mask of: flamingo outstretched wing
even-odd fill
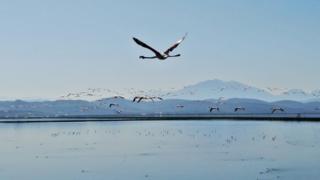
[[[160,53],[156,50],[145,43],[134,37],[133,36],[133,40],[139,45],[150,50],[156,54],[157,57],[162,56],[161,53]]]
[[[171,52],[181,44],[187,36],[188,33],[186,33],[182,38],[175,43],[169,48],[164,52],[164,54],[169,55],[170,51]]]

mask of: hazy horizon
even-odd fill
[[[226,88],[228,85],[230,90],[237,94],[242,91],[249,95],[255,91],[255,89],[261,90],[279,100],[285,96],[287,92],[301,90],[307,95],[305,98],[306,101],[311,100],[309,96],[313,96],[314,100],[318,99],[320,89],[314,89],[310,91],[300,88],[294,88],[292,89],[280,87],[258,87],[251,84],[247,84],[242,82],[232,80],[210,79],[193,83],[178,87],[160,88],[162,87],[154,87],[151,89],[146,89],[139,87],[138,88],[128,87],[117,88],[113,89],[109,87],[92,87],[84,89],[75,89],[72,91],[67,91],[61,94],[54,96],[47,97],[33,96],[9,97],[0,97],[0,101],[7,100],[23,100],[32,101],[55,100],[90,100],[97,100],[105,98],[109,98],[115,96],[123,96],[129,99],[139,95],[154,96],[166,96],[167,93],[173,94],[179,93],[179,91],[183,91],[189,88],[197,87],[205,91],[207,90],[212,91],[212,98],[246,98],[241,96],[227,97],[222,95],[220,90],[214,92],[214,88]],[[245,92],[247,88],[252,88],[253,92]],[[263,96],[256,99],[270,101],[263,98]],[[238,89],[233,89],[234,85],[239,85]],[[85,94],[91,94],[92,92],[93,96],[91,97]],[[70,97],[67,97],[69,94],[74,94]],[[289,100],[293,100],[300,101],[295,99],[287,99]],[[76,97],[78,93],[80,96]],[[252,99],[255,99],[253,95]],[[207,85],[210,84],[210,87]]]

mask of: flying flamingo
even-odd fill
[[[184,108],[184,106],[182,105],[176,105],[176,108]]]
[[[152,51],[155,55],[155,56],[148,57],[142,56],[138,57],[141,59],[154,59],[156,58],[160,60],[164,60],[170,57],[177,57],[181,56],[180,54],[172,55],[170,55],[170,51],[171,52],[180,45],[185,38],[186,38],[187,34],[186,32],[185,36],[184,36],[170,47],[165,52],[161,53],[145,43],[134,37],[133,38],[134,41],[139,45]]]
[[[243,107],[236,107],[234,110],[234,112],[241,111],[245,111],[245,108]]]
[[[142,101],[143,100],[151,100],[153,103],[155,98],[156,99],[157,99],[161,101],[162,100],[164,99],[160,97],[157,97],[153,96],[155,97],[150,97],[136,96],[135,98],[134,96],[133,102],[137,102],[138,103]]]
[[[209,107],[209,111],[211,112],[214,111],[214,110],[219,112],[220,110],[220,108],[218,107]]]
[[[277,111],[283,112],[286,111],[282,108],[272,108],[272,114],[276,112]]]
[[[117,104],[111,103],[110,105],[109,103],[109,108],[111,108],[113,106],[119,107],[119,104]]]

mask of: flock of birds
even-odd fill
[[[148,91],[136,90],[132,88],[128,89],[122,92],[110,90],[111,89],[95,88],[89,88],[89,90],[76,93],[69,93],[65,96],[61,96],[61,98],[71,99],[75,97],[79,97],[88,96],[100,98],[96,101],[102,103],[100,105],[107,106],[119,114],[125,111],[122,106],[118,103],[114,103],[106,104],[103,97],[109,96],[108,100],[109,99],[126,99],[132,97],[132,102],[136,103],[147,102],[156,102],[164,100],[165,97],[169,98],[173,98],[169,92],[165,92],[160,89],[158,90],[152,90]],[[217,112],[215,113],[222,112],[222,107],[221,105],[225,103],[226,99],[223,97],[219,97],[213,105],[208,107],[208,112],[211,113]],[[288,111],[284,108],[275,105],[269,109],[271,114],[280,113],[284,113]],[[245,112],[247,111],[247,107],[240,106],[236,106],[231,110],[235,113]],[[175,108],[179,110],[183,109],[187,106],[180,104],[175,104]],[[315,107],[313,111],[320,111],[320,107]],[[87,111],[89,110],[84,108],[80,111]],[[108,94],[103,94],[104,91]]]
[[[113,90],[106,88],[88,88],[87,90],[83,90],[78,92],[70,92],[65,95],[59,96],[58,98],[62,100],[76,100],[83,99],[94,100],[98,100],[102,99],[106,97],[111,97],[115,98],[124,99],[124,96],[129,97],[134,97],[138,96],[142,97],[146,96],[146,94],[151,97],[168,97],[168,96],[172,97],[177,96],[170,92],[175,90],[175,88],[170,88],[169,90],[155,89],[149,90],[145,90],[130,88],[119,89],[118,91]],[[153,98],[154,101],[158,98]]]
[[[277,112],[285,112],[284,108],[278,107],[272,107],[271,109],[271,113],[273,114]],[[238,106],[240,107],[235,107],[234,109],[234,113],[235,112],[245,111],[247,109],[244,107]],[[216,107],[209,107],[209,112],[215,112],[213,111],[220,112],[220,108],[215,106]]]
[[[95,88],[89,88],[88,91],[85,91],[77,93],[69,93],[63,97],[67,98],[68,97],[90,96],[94,96],[102,98],[96,101],[101,103],[104,107],[108,107],[114,111],[118,114],[125,112],[124,108],[121,104],[113,102],[107,102],[101,97],[106,96],[102,94],[98,95],[96,94],[103,92],[108,92],[109,97],[111,97],[106,99],[127,99],[125,93],[121,93],[107,89],[98,88],[94,89]],[[133,103],[150,102],[156,102],[164,100],[164,97],[171,97],[163,93],[158,93],[162,90],[152,92],[147,91],[135,90],[132,87],[129,92]],[[223,106],[220,106],[225,103],[226,99],[223,97],[219,97],[213,105],[208,107],[208,112],[211,113],[217,112],[216,113],[222,112]],[[284,113],[288,111],[284,108],[275,105],[269,109],[271,114],[280,113]],[[247,112],[247,107],[241,106],[236,106],[231,110],[235,113]],[[182,104],[177,104],[174,106],[178,110],[183,110],[187,106]],[[90,109],[82,108],[81,111],[85,112]],[[320,107],[317,107],[313,110],[320,111]],[[114,96],[110,96],[112,93]]]
[[[103,92],[107,92],[110,94],[118,94],[107,99],[127,99],[122,94],[118,92],[113,91],[109,89],[95,88],[97,89],[91,88],[89,88],[88,91],[85,91],[77,93],[69,93],[65,96],[61,96],[61,98],[75,97],[88,96],[93,96],[102,97],[104,96],[100,93]],[[143,94],[153,94],[149,92],[148,92],[130,89],[130,94],[140,94],[133,97],[132,101],[133,103],[150,102],[162,101],[164,98],[159,96],[163,95],[165,96],[168,94],[159,94],[158,92],[158,96],[152,95],[140,95]],[[208,110],[210,113],[215,112],[221,112],[221,105],[224,103],[225,99],[224,97],[221,97],[217,99],[216,103],[213,103],[216,105],[210,106],[209,105]],[[119,114],[123,112],[119,103],[110,103],[109,102],[108,107],[114,110]],[[272,109],[270,110],[272,114],[279,112],[286,112],[284,108],[275,106],[275,107],[270,108]],[[244,112],[247,110],[246,107],[241,106],[237,106],[233,108],[233,112]],[[177,104],[174,108],[181,109],[185,108],[185,105],[179,104]],[[105,100],[103,99],[99,99],[98,102],[102,102],[103,105],[105,105],[103,101]],[[152,93],[155,94],[157,93]]]
[[[139,103],[143,101],[148,102],[155,102],[155,100],[163,101],[163,98],[154,96],[135,96],[132,101],[134,104],[134,102]],[[286,112],[284,108],[280,107],[272,107],[271,109],[271,113],[273,114],[277,112]],[[209,108],[209,112],[220,112],[220,107],[218,106],[211,106],[207,108]],[[246,108],[241,106],[238,106],[234,108],[233,111],[236,112],[246,111]],[[109,108],[119,108],[120,106],[120,104],[114,103],[110,103],[109,106]],[[223,104],[222,100],[225,100],[222,97],[218,99],[216,104]],[[185,106],[180,104],[177,104],[175,107],[179,109],[185,108]],[[116,99],[121,98],[121,99],[125,99],[124,97],[120,96],[115,96],[112,98]],[[117,112],[119,113],[122,112],[118,110]]]

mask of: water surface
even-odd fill
[[[30,179],[34,180],[41,179],[73,179],[77,180],[86,179],[113,179],[117,180],[166,179],[184,180],[191,179],[289,179],[317,179],[320,175],[320,124],[308,122],[228,121],[196,121],[189,121],[97,122],[71,123],[36,123],[0,124],[0,179]]]

